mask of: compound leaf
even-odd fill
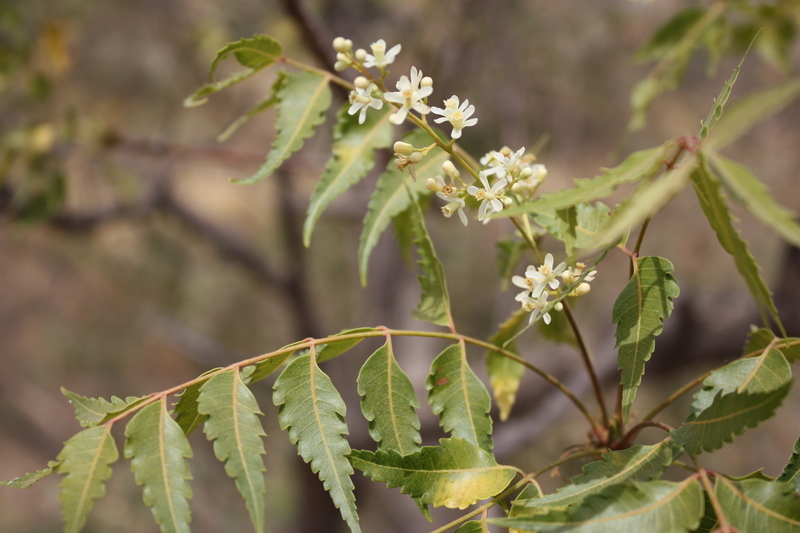
[[[345,403],[327,375],[318,366],[314,354],[310,353],[298,357],[285,368],[274,384],[273,402],[279,409],[279,422],[282,429],[287,431],[291,442],[297,446],[298,452],[320,479],[353,533],[360,532],[353,491],[354,487],[350,478],[353,470],[346,457],[351,452],[350,447],[344,435],[348,433],[344,418],[346,411]]]
[[[367,119],[363,124],[359,124],[357,115],[348,115],[349,104],[345,103],[339,111],[338,120],[334,133],[333,156],[328,162],[324,173],[317,184],[311,197],[303,232],[304,245],[309,246],[314,227],[325,208],[336,198],[366,176],[375,165],[375,150],[385,148],[391,145],[393,138],[393,130],[388,120],[389,112],[367,114]]]
[[[755,479],[747,480],[736,483],[719,476],[715,486],[715,493],[725,516],[732,527],[741,532],[779,532],[783,533],[800,532],[800,509],[794,489],[790,484],[781,482],[772,482]]]
[[[241,379],[238,368],[234,368],[214,375],[201,387],[198,402],[198,412],[208,417],[204,425],[204,431],[208,439],[213,442],[214,454],[224,465],[227,475],[235,480],[237,488],[244,499],[252,522],[256,531],[260,533],[265,530],[264,505],[264,494],[266,490],[263,472],[265,468],[262,456],[265,452],[262,438],[265,434],[258,416],[260,412],[256,399]]]
[[[118,450],[111,434],[111,425],[103,425],[83,430],[69,439],[56,459],[61,462],[57,471],[64,476],[59,486],[61,490],[60,498],[65,533],[76,533],[81,531],[92,508],[95,500],[105,495],[105,482],[112,474],[111,464],[119,458]]]
[[[100,398],[90,398],[79,395],[68,390],[62,387],[61,391],[68,399],[73,406],[76,417],[82,427],[93,427],[105,422],[126,411],[138,405],[148,397],[128,397],[124,400],[113,395],[110,401]]]
[[[440,417],[440,424],[444,430],[456,438],[463,439],[474,445],[489,451],[493,446],[491,435],[492,429],[492,420],[489,414],[491,406],[491,399],[484,385],[468,365],[465,347],[460,343],[448,347],[433,361],[430,374],[426,382],[426,388],[429,392],[428,402],[431,406],[434,413]]]
[[[410,495],[423,503],[452,508],[464,509],[480,500],[493,497],[507,487],[516,474],[516,469],[498,464],[490,453],[458,438],[440,440],[440,447],[423,447],[420,451],[410,455],[402,456],[394,450],[373,452],[354,450],[349,457],[353,465],[375,481],[385,482],[389,488],[401,487],[401,493]]]
[[[155,520],[161,527],[162,532],[188,533],[190,529],[191,515],[188,499],[192,497],[192,492],[186,480],[192,479],[187,458],[192,457],[192,450],[182,428],[168,415],[165,398],[141,409],[126,426],[125,434],[127,439],[124,448],[124,456],[132,459],[131,468],[135,475],[136,484],[143,486],[143,501],[151,509]]]
[[[437,325],[452,325],[452,321],[449,297],[443,267],[437,256],[424,222],[424,215],[416,202],[412,202],[411,227],[419,259],[418,263],[422,270],[422,275],[418,276],[421,289],[421,299],[416,309],[412,311],[412,317],[416,319],[430,322]]]
[[[276,122],[277,135],[263,165],[253,176],[234,180],[235,183],[252,184],[270,175],[292,154],[302,147],[305,139],[311,137],[316,129],[325,119],[325,112],[331,104],[331,91],[329,87],[329,78],[309,72],[287,74],[278,94],[279,101]]]
[[[655,348],[655,338],[663,331],[663,322],[671,314],[673,307],[672,300],[679,295],[679,287],[671,273],[674,269],[671,262],[661,257],[639,257],[637,261],[637,269],[615,302],[612,312],[612,322],[617,325],[616,338],[616,345],[619,349],[618,362],[621,373],[623,420],[627,422],[633,401],[645,370],[645,364],[650,358]]]
[[[358,377],[358,392],[361,396],[361,408],[365,417],[369,422],[369,434],[378,444],[378,449],[382,451],[395,450],[401,455],[408,455],[418,451],[422,439],[419,433],[420,422],[416,413],[419,403],[412,384],[395,359],[392,348],[391,339],[387,338],[386,343],[371,355],[361,368]]]

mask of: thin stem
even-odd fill
[[[669,433],[675,429],[670,426],[656,421],[648,420],[638,424],[629,430],[620,440],[618,445],[614,446],[615,449],[625,449],[629,447],[641,430],[647,427],[654,427],[659,428]]]

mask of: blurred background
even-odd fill
[[[408,316],[419,298],[416,277],[389,230],[372,256],[368,288],[360,288],[356,263],[360,229],[375,174],[329,206],[307,250],[298,237],[310,193],[328,158],[332,118],[280,172],[252,187],[232,185],[229,178],[246,177],[259,167],[273,140],[273,109],[253,119],[223,144],[215,137],[268,93],[275,74],[272,70],[213,97],[201,108],[185,109],[181,101],[205,81],[212,55],[226,43],[264,32],[282,43],[287,55],[324,67],[335,59],[329,42],[340,34],[364,48],[379,38],[403,46],[390,80],[416,66],[434,79],[433,105],[455,94],[475,105],[479,125],[465,132],[462,145],[476,157],[507,145],[513,149],[550,139],[536,155],[550,169],[544,192],[571,186],[573,178],[591,177],[633,150],[654,146],[676,135],[693,135],[744,51],[733,46],[713,71],[708,53],[694,54],[681,87],[656,99],[644,130],[625,136],[631,88],[653,68],[633,61],[638,48],[679,9],[707,3],[670,0],[650,3],[625,0],[526,1],[322,0],[153,1],[4,0],[0,7],[0,480],[44,467],[79,428],[60,387],[91,397],[139,396],[187,381],[208,369],[274,350],[293,341],[360,326],[426,329]],[[642,253],[669,257],[682,290],[633,408],[641,415],[687,380],[739,355],[750,323],[758,323],[757,313],[731,259],[720,248],[688,189],[653,220]],[[506,221],[463,226],[433,212],[428,224],[447,274],[459,331],[484,339],[515,309],[514,288],[502,291],[494,259],[496,242],[512,230]],[[268,529],[278,533],[346,530],[319,483],[278,428],[269,379],[252,387],[265,414]],[[570,445],[585,443],[588,428],[572,407],[535,376],[525,376],[511,420],[494,425],[497,459],[531,472],[555,459]],[[729,147],[725,154],[753,169],[785,206],[800,212],[800,105],[794,104]],[[250,531],[244,504],[200,431],[192,433],[193,532]],[[768,475],[778,475],[800,430],[796,391],[774,418],[704,461],[740,475],[765,465]],[[760,8],[768,42],[747,58],[731,98],[784,81],[800,63],[794,20],[769,16],[792,2],[743,2]],[[616,380],[610,306],[628,279],[627,257],[613,253],[602,265],[591,293],[577,304],[576,315],[589,340],[611,398]],[[800,335],[800,256],[742,211],[739,225],[776,296],[790,334]],[[121,460],[88,521],[88,532],[157,532],[126,461]],[[57,475],[24,490],[0,489],[0,531],[33,533],[60,530]],[[364,531],[396,533],[433,530],[408,498],[354,474]],[[591,400],[576,351],[531,330],[519,342],[523,356],[554,373]],[[353,448],[371,448],[354,385],[359,367],[378,344],[365,341],[349,354],[323,366],[345,396]],[[446,345],[407,338],[394,341],[398,360],[417,386],[426,445],[443,436],[425,403],[424,381],[431,361]],[[665,423],[680,424],[690,395],[661,416]],[[473,350],[473,368],[484,378],[484,354]],[[439,525],[461,514],[438,509],[433,512]],[[642,444],[663,438],[656,430],[642,433]],[[563,481],[546,477],[542,486],[551,491]],[[566,478],[580,472],[577,464],[561,469]],[[559,253],[558,242],[546,241],[545,248]]]

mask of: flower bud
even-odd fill
[[[561,311],[563,310],[563,306],[562,302],[558,301],[554,306],[554,310],[557,311]]]
[[[367,54],[366,50],[362,49],[357,49],[359,50],[356,50],[354,55],[355,59],[359,62],[363,62],[366,58]]]
[[[414,151],[414,147],[410,144],[402,141],[398,141],[394,143],[393,149],[395,153],[402,154],[410,154]]]
[[[438,180],[435,178],[428,178],[425,184],[426,188],[432,192],[440,192],[443,188],[442,183],[443,181],[440,176],[436,176],[440,179]]]
[[[333,40],[333,48],[338,52],[343,53],[348,51],[352,46],[352,41],[351,41],[340,36]],[[349,47],[348,45],[349,42]]]
[[[458,179],[460,175],[459,171],[455,167],[453,163],[449,159],[442,164],[442,170],[453,180]]]
[[[355,78],[354,83],[355,86],[361,89],[366,89],[370,84],[371,83],[366,77],[362,76],[359,76]]]
[[[530,167],[526,167],[524,168],[523,168],[519,175],[520,180],[521,179],[526,179],[532,176],[534,170]]]
[[[432,87],[433,83],[432,77],[426,76],[422,78],[420,85],[422,87]]]
[[[422,161],[424,155],[420,152],[414,152],[409,155],[409,159],[412,163],[416,164]]]
[[[347,62],[341,61],[336,61],[334,65],[334,69],[339,72],[346,70],[351,66],[351,64],[348,60]]]

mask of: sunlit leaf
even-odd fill
[[[493,447],[491,435],[492,429],[492,420],[489,414],[491,406],[491,399],[485,387],[469,366],[467,360],[464,344],[455,344],[447,348],[432,362],[430,374],[426,382],[426,388],[429,392],[428,402],[431,406],[434,413],[439,416],[442,428],[456,438],[464,439],[470,443],[488,451]]]
[[[111,425],[103,425],[81,431],[68,440],[56,459],[61,462],[57,471],[64,476],[59,486],[61,490],[61,509],[65,533],[76,533],[81,531],[92,508],[95,500],[105,495],[105,483],[112,474],[111,464],[119,458],[118,450],[111,434]]]
[[[381,451],[397,451],[401,455],[407,455],[418,451],[421,440],[419,432],[420,424],[416,411],[419,407],[419,403],[410,380],[397,363],[393,353],[391,339],[387,338],[386,343],[369,357],[358,374],[358,392],[361,396],[361,408],[365,417],[369,422],[369,433]]]
[[[316,353],[317,361],[319,363],[332,359],[344,353],[358,344],[365,338],[357,337],[336,341],[332,341],[325,344],[318,345]],[[342,331],[339,335],[345,335],[375,331],[375,328],[364,327],[362,328],[355,328]]]
[[[393,138],[392,126],[388,120],[389,112],[371,113],[363,124],[359,124],[357,115],[348,115],[349,104],[344,103],[339,112],[337,125],[334,132],[333,155],[326,165],[326,169],[316,186],[311,198],[303,231],[303,239],[306,246],[310,244],[311,236],[316,223],[324,210],[332,201],[366,176],[375,165],[375,150],[385,148],[391,145]]]
[[[313,472],[317,474],[353,533],[360,532],[353,491],[354,487],[350,477],[354,471],[346,457],[351,451],[345,436],[348,432],[344,418],[346,411],[345,403],[327,375],[318,366],[315,357],[310,353],[298,357],[285,368],[274,384],[273,402],[279,409],[280,428],[287,431],[291,442],[297,446],[298,452],[305,462],[309,463]]]
[[[430,322],[434,324],[445,326],[452,323],[449,297],[443,267],[437,256],[424,222],[424,217],[418,205],[414,202],[412,206],[412,230],[422,273],[418,278],[421,289],[421,299],[416,309],[412,311],[412,317],[416,319]]]
[[[552,236],[564,242],[567,255],[572,256],[576,248],[581,249],[597,247],[596,238],[602,228],[609,220],[611,213],[610,209],[599,201],[596,205],[580,204],[568,209],[564,209],[554,212],[546,212],[534,214],[534,220],[548,230]]]
[[[109,401],[102,398],[90,398],[79,395],[68,390],[62,387],[61,391],[69,400],[75,411],[76,418],[82,427],[92,427],[107,421],[124,412],[138,405],[148,397],[128,397],[124,400],[115,396]]]
[[[300,149],[306,139],[312,136],[315,130],[325,119],[325,112],[331,104],[331,92],[328,78],[309,72],[299,72],[286,75],[278,96],[278,112],[275,124],[277,134],[265,162],[255,174],[247,178],[235,179],[235,183],[252,184],[270,175],[292,154]]]
[[[752,326],[753,329],[748,337],[747,342],[743,351],[743,356],[748,357],[759,354],[775,339],[775,335],[769,330],[765,328],[756,329]],[[791,337],[777,340],[773,347],[781,351],[784,356],[791,363],[800,359],[800,338]]]
[[[192,479],[186,458],[192,457],[192,450],[182,428],[168,415],[165,399],[142,408],[126,426],[125,434],[127,439],[124,448],[125,457],[131,459],[131,468],[135,475],[136,484],[143,486],[143,501],[151,509],[155,520],[160,526],[163,533],[188,533],[190,529],[191,515],[188,499],[192,497],[192,492],[186,480]]]
[[[524,367],[521,363],[490,350],[487,354],[486,364],[490,382],[499,411],[499,416],[501,421],[507,420],[515,401],[520,382],[524,372]],[[500,326],[498,330],[489,340],[491,344],[501,347],[516,334],[526,321],[528,315],[524,310],[520,309],[515,312]],[[504,348],[512,353],[519,354],[515,343],[511,342]]]
[[[60,461],[52,461],[52,460],[47,463],[47,467],[12,479],[10,480],[0,481],[0,485],[3,485],[14,488],[25,489],[31,486],[42,479],[58,471]]]
[[[258,416],[260,412],[256,399],[241,379],[238,369],[234,368],[217,374],[211,378],[201,387],[198,402],[198,412],[208,417],[204,424],[204,431],[208,439],[212,441],[215,455],[224,465],[227,475],[235,480],[237,488],[244,499],[255,529],[259,533],[265,531],[264,504],[264,494],[266,490],[264,476],[265,467],[262,456],[265,452],[262,438],[265,434]]]
[[[637,261],[637,269],[615,302],[612,312],[612,322],[617,325],[616,335],[618,352],[618,362],[621,374],[623,421],[627,422],[633,401],[645,370],[645,364],[650,358],[655,348],[655,338],[663,331],[663,322],[672,312],[674,298],[678,297],[680,291],[677,283],[671,273],[674,269],[671,262],[661,257],[639,257]]]
[[[795,491],[800,492],[800,438],[794,443],[793,452],[787,464],[783,469],[782,474],[777,479],[778,481],[791,483],[795,490]]]
[[[732,527],[741,532],[779,532],[783,533],[800,532],[800,507],[794,488],[788,483],[757,480],[748,480],[737,483],[732,482],[722,477],[717,477],[715,492],[725,517]]]
[[[349,457],[353,465],[375,481],[385,482],[389,488],[401,487],[401,493],[407,494],[435,507],[444,506],[450,508],[464,509],[480,500],[493,497],[507,487],[516,474],[516,470],[507,466],[498,465],[490,453],[460,439],[440,439],[440,447],[423,447],[418,453],[402,456],[395,451],[379,452],[353,450]]]

